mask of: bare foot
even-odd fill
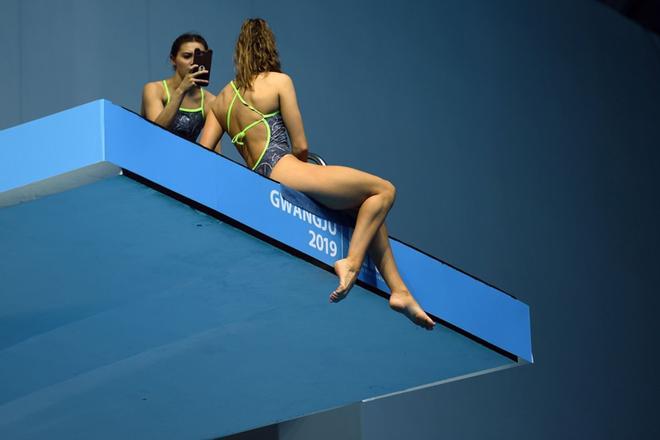
[[[392,309],[405,315],[414,323],[429,330],[432,330],[435,324],[423,310],[416,301],[410,292],[404,290],[399,291],[393,291],[390,296],[389,304]]]
[[[356,281],[359,271],[359,265],[357,269],[347,258],[336,261],[334,264],[335,271],[339,279],[339,286],[331,293],[329,298],[331,302],[338,302],[345,298]]]

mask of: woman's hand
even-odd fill
[[[204,86],[208,85],[208,80],[199,79],[198,76],[202,75],[208,71],[202,69],[195,71],[195,69],[199,66],[196,64],[191,65],[187,74],[183,78],[181,82],[177,88],[177,91],[182,95],[186,94],[190,89],[196,86]]]

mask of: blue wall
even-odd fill
[[[217,88],[231,78],[231,52],[242,18],[258,14],[270,20],[278,38],[284,68],[295,79],[311,148],[331,162],[354,166],[389,178],[398,186],[398,199],[389,221],[391,235],[421,248],[519,297],[531,306],[536,365],[529,366],[370,403],[364,417],[364,439],[412,438],[417,435],[450,438],[652,438],[659,428],[653,417],[659,407],[650,392],[659,385],[654,371],[657,322],[658,205],[660,117],[660,44],[659,39],[601,4],[587,0],[489,1],[348,2],[253,1],[233,3],[212,1],[190,4],[171,1],[57,2],[44,1],[3,1],[0,31],[7,50],[0,76],[6,95],[0,114],[0,127],[6,127],[101,97],[138,111],[142,83],[169,75],[168,50],[172,39],[181,32],[195,29],[207,36],[217,55],[212,80]]]

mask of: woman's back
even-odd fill
[[[213,110],[223,128],[229,135],[248,165],[252,168],[258,162],[268,144],[276,135],[279,143],[286,142],[284,127],[281,120],[280,107],[280,91],[283,83],[288,77],[284,74],[276,72],[265,72],[257,75],[254,79],[250,90],[239,89],[233,81],[224,88],[213,103]]]

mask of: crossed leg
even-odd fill
[[[415,323],[427,329],[431,330],[435,325],[433,321],[423,310],[419,305],[405,284],[401,277],[395,262],[389,241],[386,225],[383,223],[377,232],[372,241],[369,251],[369,255],[383,277],[390,290],[389,304],[392,309],[403,314]]]
[[[272,178],[294,189],[302,192],[329,208],[337,210],[357,210],[357,217],[347,256],[335,263],[335,270],[339,278],[339,286],[330,294],[330,300],[336,302],[344,298],[353,286],[372,239],[383,222],[394,200],[395,192],[392,184],[375,176],[350,168],[338,166],[323,167],[303,162],[291,155],[286,155],[278,161],[271,174]]]
[[[330,301],[338,302],[346,296],[355,282],[366,253],[369,253],[391,290],[390,307],[406,316],[417,324],[429,329],[433,328],[434,323],[423,311],[405,285],[399,274],[391,250],[384,220],[394,201],[395,195],[395,188],[390,182],[370,174],[347,167],[333,166],[322,167],[303,162],[288,154],[276,164],[271,175],[272,178],[294,189],[304,193],[331,209],[357,211],[356,222],[346,258],[337,261],[334,266],[339,279],[338,287],[330,294]]]

